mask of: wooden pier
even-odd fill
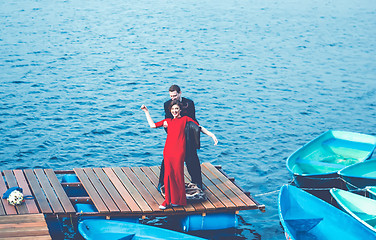
[[[159,166],[147,167],[124,167],[102,168],[77,168],[66,171],[46,169],[5,170],[1,172],[0,181],[0,197],[8,188],[18,186],[22,188],[24,195],[32,195],[35,199],[28,199],[22,204],[16,207],[9,205],[5,199],[0,200],[0,216],[32,214],[42,213],[46,217],[77,217],[83,215],[89,215],[106,216],[109,220],[112,216],[135,217],[200,214],[204,215],[209,213],[226,212],[237,212],[241,210],[259,209],[264,212],[265,206],[257,203],[252,197],[235,184],[234,180],[230,178],[219,168],[209,163],[202,163],[202,173],[204,188],[208,200],[202,202],[190,203],[186,206],[169,208],[161,211],[158,206],[165,200],[157,190],[159,171]],[[68,186],[83,187],[89,196],[69,197],[63,188]],[[89,203],[94,205],[97,210],[96,212],[77,212],[74,207],[74,203]],[[61,183],[58,179],[58,174],[75,174],[80,181],[72,183]],[[185,171],[185,182],[190,182],[189,174]]]
[[[0,239],[7,239],[11,240],[18,239],[23,240],[30,239],[51,239],[47,225],[45,220],[43,214],[29,214],[27,215],[18,215],[0,216]]]

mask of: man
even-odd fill
[[[179,100],[182,103],[181,116],[186,116],[190,117],[197,122],[198,122],[195,116],[195,108],[194,103],[192,100],[182,97],[181,98],[182,93],[180,87],[177,85],[172,85],[169,89],[169,94],[171,99],[165,102],[164,105],[165,114],[165,118],[174,118],[169,110],[169,107],[171,103],[171,101],[175,100]]]
[[[190,117],[197,122],[198,122],[195,116],[195,108],[194,103],[192,100],[182,97],[182,93],[180,87],[177,85],[172,85],[169,89],[169,94],[171,99],[165,102],[164,105],[165,114],[165,118],[173,118],[173,117],[169,109],[170,103],[174,100],[178,100],[182,103],[181,116],[186,116]],[[188,171],[191,176],[192,183],[194,183],[200,188],[202,188],[202,183],[201,168],[196,149],[192,150],[193,149],[186,149],[186,156],[185,161]],[[160,175],[159,179],[158,190],[163,186],[164,172],[164,163],[162,160]],[[165,123],[164,127],[167,128],[167,126]]]

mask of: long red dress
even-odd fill
[[[156,123],[156,127],[162,127],[165,120],[168,124],[167,132],[167,136],[163,153],[164,158],[165,172],[164,178],[165,194],[165,200],[163,204],[166,206],[170,204],[185,205],[187,204],[186,197],[184,177],[184,163],[186,146],[185,131],[185,126],[188,121],[194,122],[198,125],[194,120],[187,116],[183,116],[183,117],[171,119],[166,119]]]

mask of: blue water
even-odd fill
[[[299,147],[329,129],[344,130],[376,135],[376,2],[372,0],[293,0],[177,1],[163,0],[149,1],[139,0],[135,1],[23,0],[9,0],[0,2],[0,169],[34,168],[72,169],[76,167],[141,166],[160,165],[165,135],[164,130],[150,130],[139,106],[147,104],[155,121],[163,118],[163,102],[168,99],[168,87],[175,83],[182,87],[183,95],[195,101],[198,121],[218,136],[219,146],[214,146],[211,139],[204,135],[199,153],[201,161],[219,165],[259,202],[266,205],[266,212],[252,211],[240,212],[241,220],[235,239],[284,239],[283,232],[279,224],[277,199],[280,186],[291,180],[285,165],[286,158]]]

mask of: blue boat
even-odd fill
[[[121,240],[163,240],[167,239],[186,240],[202,240],[203,238],[198,237],[157,227],[150,226],[136,223],[111,220],[93,219],[81,221],[78,225],[78,229],[83,238],[90,240]]]
[[[312,239],[329,240],[331,239],[336,240],[340,239],[344,240],[351,239],[376,239],[376,233],[368,228],[352,217],[334,206],[294,186],[288,185],[283,185],[279,194],[279,214],[280,220],[285,232],[286,239],[291,240]]]
[[[367,187],[366,188],[366,194],[368,194],[368,197],[372,199],[375,199],[376,201],[376,186],[369,186]]]
[[[376,186],[376,159],[366,161],[362,162],[346,167],[338,172],[339,176],[345,181],[346,185],[349,190],[353,190],[359,188],[364,188],[368,186]]]
[[[303,146],[288,157],[286,164],[289,171],[293,176],[296,185],[300,187],[323,188],[340,187],[342,182],[338,175],[338,171],[348,166],[364,161],[370,157],[376,146],[376,137],[369,135],[351,132],[329,130]]]
[[[331,194],[336,201],[340,207],[342,209],[367,227],[376,233],[376,200],[369,198],[347,191],[333,188],[330,191]]]

